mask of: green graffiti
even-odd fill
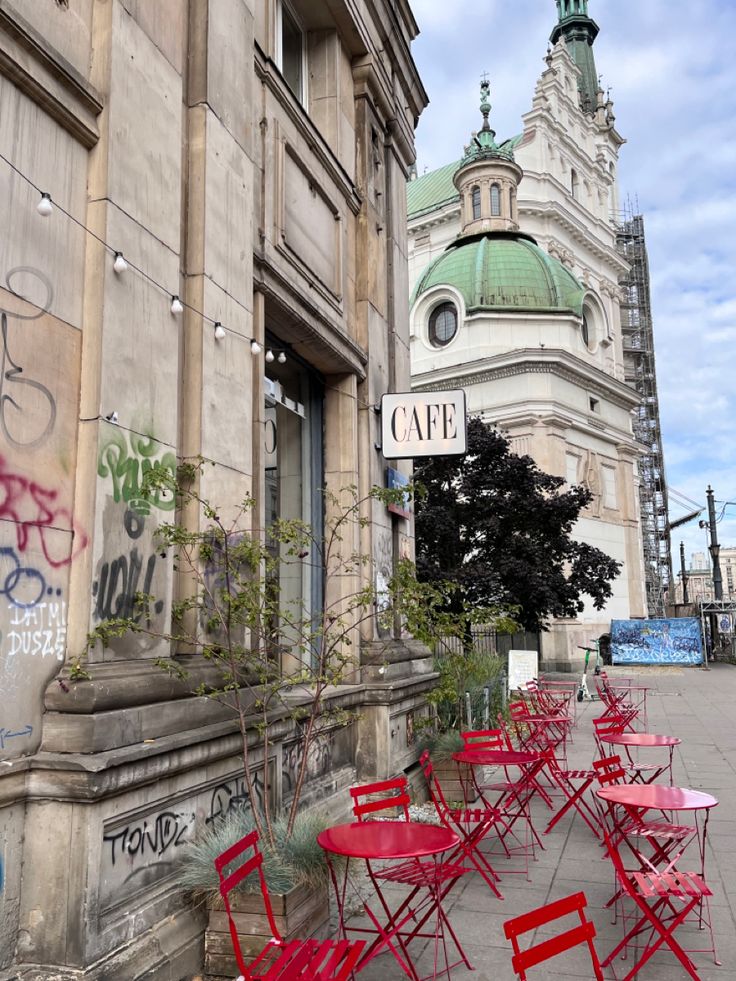
[[[110,477],[113,485],[113,497],[116,502],[122,501],[129,505],[130,509],[140,514],[148,514],[152,507],[167,511],[174,510],[175,500],[172,492],[163,488],[156,488],[144,496],[141,488],[146,474],[156,466],[169,471],[175,477],[177,465],[175,454],[169,450],[162,452],[163,446],[151,436],[142,436],[117,430],[112,432],[100,449],[98,460],[98,473],[101,478]]]

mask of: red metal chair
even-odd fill
[[[448,970],[463,962],[468,969],[472,968],[442,907],[442,901],[456,880],[469,873],[470,869],[450,861],[421,860],[417,858],[398,863],[392,863],[390,867],[378,870],[374,869],[371,862],[366,862],[371,879],[402,884],[409,887],[409,892],[393,915],[396,922],[405,919],[404,914],[416,907],[415,900],[421,889],[429,890],[435,898],[421,918],[414,916],[411,930],[407,932],[402,931],[396,935],[401,946],[418,937],[436,937],[436,931],[430,934],[420,932],[436,909],[442,925],[448,932],[462,960],[448,966]],[[410,821],[409,808],[411,801],[406,777],[402,776],[387,780],[349,788],[353,803],[353,813],[359,822],[374,819],[379,815],[392,820]]]
[[[557,760],[552,749],[547,749],[544,754],[548,773],[560,789],[566,802],[553,816],[543,833],[547,835],[573,806],[597,838],[601,838],[599,817],[585,799],[585,793],[594,782],[596,778],[596,770],[581,770],[563,769]]]
[[[580,892],[551,903],[506,921],[504,925],[505,937],[511,941],[514,952],[511,965],[521,981],[527,981],[527,971],[550,959],[582,945],[587,945],[590,956],[592,975],[598,981],[603,981],[604,976],[594,944],[595,926],[585,915],[587,901],[584,892]],[[572,916],[574,924],[555,936],[539,942],[524,951],[519,943],[520,936],[564,918]]]
[[[504,813],[496,808],[478,807],[468,807],[454,808],[450,807],[432,765],[429,752],[425,750],[420,757],[420,763],[426,779],[429,793],[439,817],[445,826],[460,836],[460,844],[457,850],[449,856],[448,861],[453,863],[460,854],[471,863],[499,899],[504,898],[496,885],[499,877],[479,847],[481,842],[499,825],[505,829]]]
[[[631,899],[635,908],[633,913],[623,913],[624,937],[603,961],[601,966],[606,967],[622,952],[625,958],[628,947],[639,939],[644,938],[643,948],[637,947],[638,960],[622,981],[627,981],[639,975],[642,968],[661,947],[667,945],[694,981],[699,981],[698,971],[687,953],[704,952],[713,953],[714,963],[718,963],[710,915],[709,899],[713,894],[699,873],[673,869],[663,874],[652,870],[630,871],[625,869],[618,850],[612,843],[610,836],[606,833],[605,840],[622,892]],[[710,930],[711,947],[685,950],[672,935],[695,910],[697,912],[698,926]],[[627,921],[635,919],[634,926],[627,930]]]
[[[243,981],[344,981],[351,976],[365,946],[365,941],[338,941],[314,939],[283,941],[276,925],[262,867],[263,858],[258,846],[258,833],[253,831],[222,853],[214,862],[220,882],[220,891],[228,918],[234,953]],[[230,893],[253,872],[257,873],[272,939],[249,966],[245,963],[230,903]],[[225,871],[233,865],[232,871]]]

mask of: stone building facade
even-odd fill
[[[0,978],[182,979],[201,965],[202,914],[185,906],[170,876],[178,855],[206,819],[242,797],[238,743],[231,720],[216,703],[192,697],[153,665],[163,646],[126,637],[90,654],[88,680],[73,681],[68,668],[99,619],[129,612],[136,592],[154,594],[153,620],[164,624],[179,589],[171,559],[154,547],[156,524],[175,517],[173,499],[140,500],[141,475],[154,463],[173,470],[179,460],[201,456],[217,464],[203,476],[202,493],[225,506],[252,494],[257,528],[274,515],[321,520],[320,488],[369,487],[385,482],[374,408],[383,392],[409,389],[406,178],[414,157],[414,126],[427,100],[409,50],[417,28],[406,0],[359,4],[318,0],[2,0],[0,6],[0,214],[0,299],[3,353],[0,441],[2,540],[0,779]],[[326,743],[311,772],[314,793],[344,801],[344,787],[357,777],[392,773],[414,760],[412,711],[420,711],[430,675],[422,650],[396,636],[384,650],[381,669],[370,666],[379,627],[369,623],[356,647],[353,683],[338,695],[359,710],[360,720]],[[371,559],[364,574],[380,584],[411,545],[409,522],[372,503],[360,546]],[[288,797],[294,730],[285,719],[270,757],[280,797]],[[322,602],[318,575],[301,584],[305,606]]]
[[[608,630],[610,619],[646,616],[637,466],[640,447],[632,435],[632,414],[640,397],[624,380],[619,280],[629,268],[617,250],[614,216],[618,208],[617,162],[623,139],[616,130],[612,103],[599,88],[592,47],[599,28],[588,15],[588,0],[560,0],[550,49],[519,136],[497,142],[488,122],[490,107],[487,90],[482,100],[483,127],[472,135],[462,158],[410,181],[408,195],[410,281],[413,291],[410,318],[413,388],[466,388],[469,411],[506,431],[516,452],[530,455],[543,470],[589,488],[594,499],[575,527],[574,534],[622,563],[622,572],[613,585],[614,594],[603,612],[587,607],[576,620],[553,622],[541,639],[544,664],[568,667],[583,654],[577,647]],[[455,326],[438,333],[436,319],[448,305],[454,310]]]

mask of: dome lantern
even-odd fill
[[[492,232],[518,232],[517,189],[524,173],[515,161],[511,150],[497,144],[495,139],[496,135],[489,122],[491,107],[489,99],[490,84],[484,77],[481,83],[481,99],[480,108],[483,118],[482,129],[473,135],[453,179],[461,200],[461,236]]]

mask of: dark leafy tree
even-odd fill
[[[601,609],[612,594],[611,584],[620,571],[620,564],[598,549],[572,538],[574,524],[593,496],[582,486],[563,487],[565,479],[542,472],[530,457],[511,453],[508,439],[476,417],[468,423],[468,454],[461,458],[431,458],[415,468],[415,480],[426,491],[416,502],[417,576],[427,582],[452,580],[461,588],[447,606],[462,599],[474,605],[516,607],[515,619],[528,630],[544,629],[549,617],[575,617],[584,607],[584,595],[591,598],[596,609]]]

